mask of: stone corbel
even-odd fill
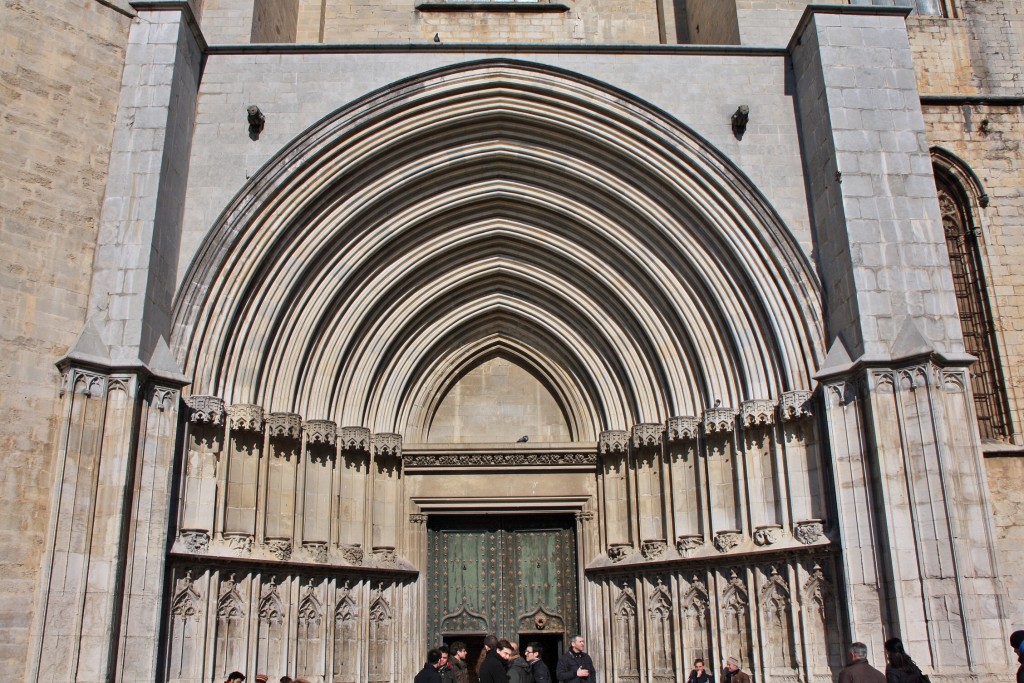
[[[675,417],[670,417],[667,422],[666,436],[669,442],[679,442],[696,440],[700,426],[700,419],[695,416],[677,416]]]
[[[624,430],[609,430],[600,433],[599,438],[599,451],[600,455],[620,454],[628,452],[629,448],[629,433]]]
[[[371,438],[372,449],[375,457],[388,457],[401,459],[402,447],[402,435],[395,433],[374,433]]]
[[[184,399],[189,411],[188,418],[190,422],[219,426],[223,424],[225,413],[224,400],[218,397],[207,395],[194,395]]]
[[[812,392],[808,391],[799,390],[795,391],[784,392],[781,397],[779,408],[781,419],[785,422],[805,419],[812,416]]]
[[[635,449],[648,449],[661,448],[664,426],[660,423],[642,423],[633,426],[632,431],[632,444]]]
[[[336,425],[333,421],[327,420],[307,420],[302,425],[306,443],[311,445],[318,444],[328,446],[332,446],[336,443],[337,431]]]
[[[776,404],[774,401],[761,399],[742,401],[741,408],[741,422],[744,428],[763,427],[767,427],[775,424]]]
[[[368,428],[355,426],[348,426],[341,429],[339,444],[342,451],[353,453],[369,453],[371,446],[371,433]]]
[[[712,434],[717,433],[721,434],[732,432],[735,427],[737,413],[734,409],[726,407],[716,407],[705,410],[703,421],[703,425],[706,433]]]
[[[237,431],[243,431],[262,432],[264,424],[264,411],[261,405],[250,404],[234,404],[227,407],[227,413],[230,429]]]
[[[281,412],[277,413],[270,413],[266,418],[266,427],[271,438],[297,440],[301,437],[302,425],[301,416],[294,413]]]

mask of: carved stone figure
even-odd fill
[[[721,552],[726,552],[738,546],[742,540],[742,534],[737,531],[723,531],[717,533],[714,538],[714,546]]]

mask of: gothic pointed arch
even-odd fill
[[[492,352],[514,354],[549,387],[577,440],[595,440],[604,429],[699,412],[719,399],[729,404],[809,386],[823,349],[819,286],[808,260],[772,207],[741,172],[712,146],[670,116],[624,92],[571,72],[521,61],[485,60],[431,71],[381,89],[333,113],[303,133],[257,173],[221,215],[190,267],[175,305],[174,350],[194,380],[193,392],[222,396],[228,403],[258,403],[270,410],[320,416],[381,431],[420,435],[438,395],[468,362]]]

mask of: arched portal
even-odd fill
[[[765,581],[833,580],[816,426],[807,418],[812,379],[823,348],[819,288],[805,256],[772,208],[735,166],[686,127],[631,95],[571,73],[523,62],[488,60],[432,71],[379,90],[323,119],[274,156],[225,209],[186,275],[175,309],[174,353],[193,381],[172,571],[179,595],[254,595],[223,623],[255,623],[251,633],[213,626],[206,645],[180,624],[171,632],[176,660],[219,673],[235,651],[248,651],[311,679],[380,681],[411,676],[428,633],[447,635],[427,614],[443,623],[490,624],[488,608],[455,589],[444,591],[425,579],[428,516],[460,518],[430,528],[471,530],[478,514],[534,515],[502,526],[519,554],[497,563],[511,576],[545,576],[545,566],[516,573],[516,559],[544,557],[537,543],[573,538],[576,559],[557,575],[579,589],[579,602],[513,605],[500,623],[527,625],[506,637],[561,638],[542,631],[550,624],[576,624],[589,633],[598,666],[638,679],[673,680],[683,659],[731,651],[748,660],[762,644],[752,605]],[[500,408],[522,412],[523,438],[514,443],[515,418],[488,431],[487,401],[499,391],[482,388],[503,366],[513,379]],[[609,625],[625,592],[632,596],[630,650],[619,650]],[[728,629],[685,596],[735,597]],[[779,633],[776,676],[796,676],[793,639]],[[274,643],[274,631],[302,634],[301,662]],[[545,594],[470,576],[464,584],[532,596]],[[440,425],[469,420],[473,439],[446,438]],[[665,619],[665,604],[688,604],[694,618]],[[641,657],[653,637],[670,651],[653,663]],[[838,626],[835,612],[821,616],[820,643]],[[762,567],[754,550],[781,551],[775,567]],[[560,526],[532,535],[546,514]],[[354,637],[362,643],[355,658],[344,647]],[[432,576],[445,577],[456,568],[438,565]],[[459,572],[490,564],[460,561]],[[465,547],[488,547],[479,537]]]

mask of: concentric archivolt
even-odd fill
[[[399,431],[416,440],[451,379],[491,353],[521,359],[561,401],[577,438],[593,441],[601,430],[699,412],[717,399],[728,405],[808,386],[821,344],[819,291],[805,259],[779,220],[745,178],[695,135],[664,115],[610,88],[546,67],[509,61],[485,61],[435,71],[379,91],[319,122],[271,161],[225,211],[187,275],[176,309],[175,349],[194,381],[193,391],[387,432]]]

